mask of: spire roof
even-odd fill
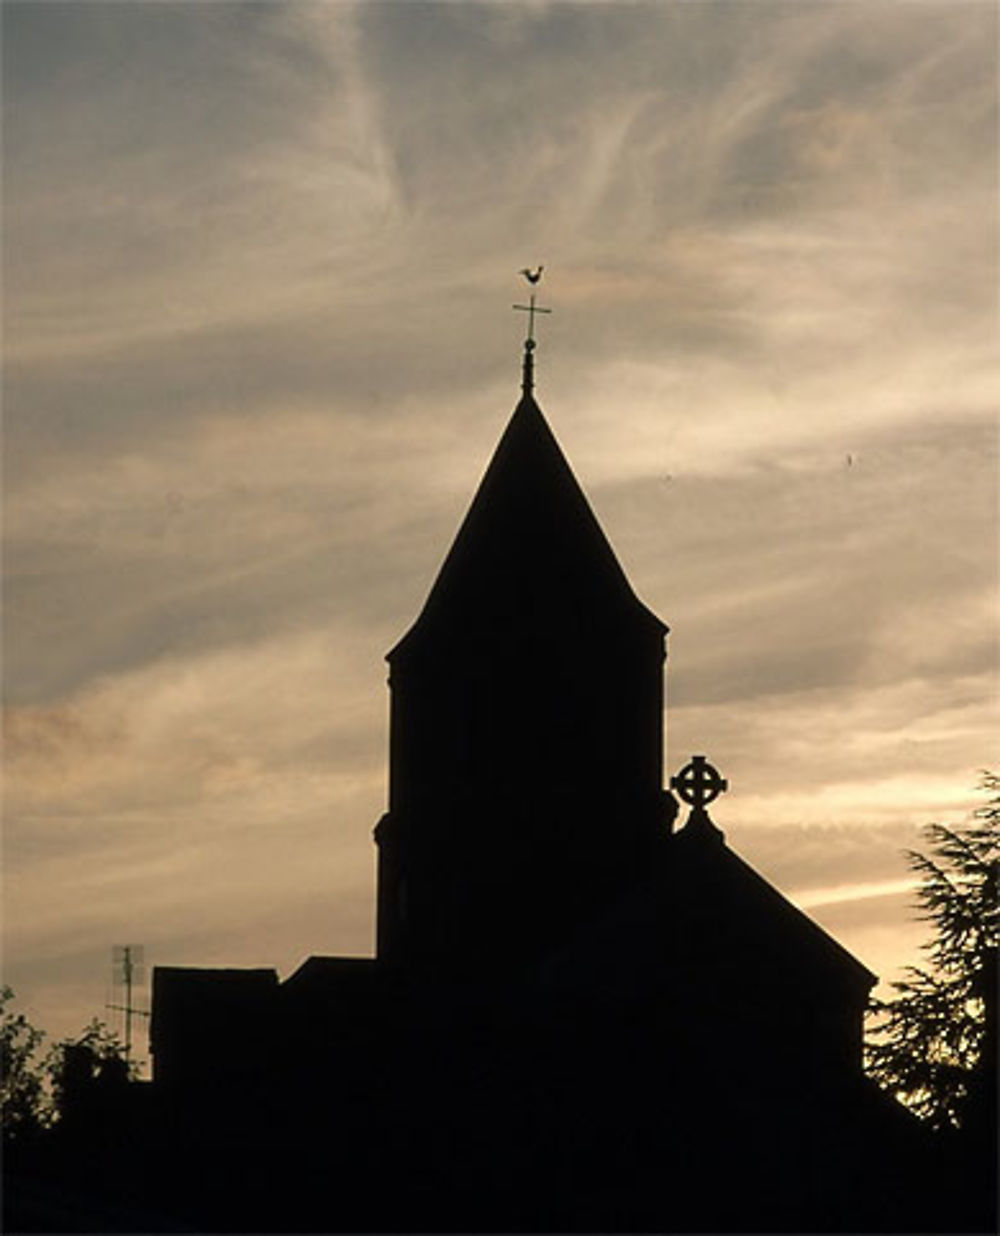
[[[389,655],[390,660],[419,643],[433,630],[453,639],[495,628],[508,632],[554,619],[597,630],[629,618],[665,631],[667,627],[638,600],[533,395],[531,352],[526,346],[522,394],[416,623]]]

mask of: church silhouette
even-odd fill
[[[111,1141],[131,1165],[133,1198],[151,1231],[947,1231],[922,1181],[933,1163],[924,1132],[910,1115],[862,1074],[862,1018],[874,975],[735,854],[707,810],[726,783],[702,755],[693,757],[665,789],[663,766],[664,670],[667,628],[635,595],[533,395],[534,341],[528,333],[521,396],[418,618],[390,653],[391,725],[389,807],[378,823],[377,955],[373,958],[311,957],[283,982],[273,970],[154,969],[151,1027],[153,1079],[124,1107]]]

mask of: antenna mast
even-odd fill
[[[124,988],[123,1004],[110,1003],[105,1007],[124,1013],[124,1052],[126,1063],[131,1062],[132,1019],[134,1015],[149,1017],[150,1013],[145,1010],[134,1008],[132,1003],[133,985],[144,983],[144,950],[142,945],[113,945],[112,952],[112,980],[115,987],[120,986]]]

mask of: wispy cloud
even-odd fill
[[[104,964],[104,943],[138,934],[171,959],[291,963],[309,950],[362,949],[370,939],[371,827],[383,804],[384,654],[416,613],[518,391],[517,269],[542,260],[551,276],[539,369],[541,401],[640,593],[671,625],[669,759],[706,749],[734,783],[718,814],[732,841],[785,889],[865,889],[899,882],[898,852],[930,817],[960,818],[994,734],[996,9],[979,4],[271,4],[8,4],[5,8],[5,492],[8,742],[8,950],[20,986],[66,1024],[85,1000],[80,967]],[[911,943],[901,896],[816,903],[824,921],[890,960]]]
[[[912,892],[916,885],[916,881],[912,879],[873,881],[850,885],[837,885],[829,887],[793,890],[789,894],[789,898],[802,909],[806,909],[843,903],[861,901]]]

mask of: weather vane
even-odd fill
[[[544,267],[540,265],[535,268],[523,268],[519,273],[523,275],[532,288],[528,305],[516,304],[511,307],[529,313],[528,330],[525,347],[522,388],[527,393],[533,389],[533,363],[532,352],[536,345],[534,337],[534,322],[536,313],[550,314],[553,310],[536,305],[536,295],[534,288],[541,279]]]
[[[551,313],[552,309],[536,306],[536,294],[533,289],[530,295],[530,301],[528,305],[515,304],[512,308],[528,312],[529,316],[528,336],[526,341],[534,345],[534,319],[536,313]],[[544,266],[540,265],[533,270],[529,268],[523,268],[520,272],[532,287],[538,284],[542,276]]]

